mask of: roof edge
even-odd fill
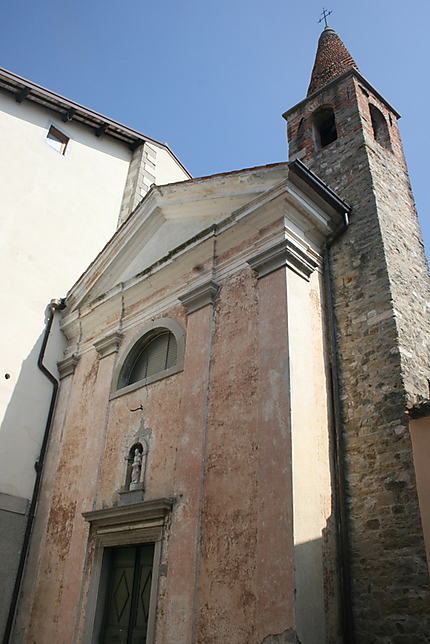
[[[344,201],[325,183],[301,161],[296,159],[288,164],[289,170],[302,179],[341,215],[350,214],[352,209],[352,207]]]
[[[106,126],[103,132],[103,136],[109,136],[132,147],[146,142],[166,150],[189,176],[191,178],[191,174],[171,149],[167,143],[163,143],[149,136],[101,114],[38,84],[1,67],[0,68],[0,89],[13,95],[19,103],[25,100],[42,108],[60,113],[64,117],[69,114],[68,118],[62,120],[69,120],[94,129],[95,133],[101,126]],[[47,104],[34,100],[38,97],[45,100]],[[7,86],[1,85],[2,80]],[[19,93],[24,91],[19,99]],[[80,117],[79,121],[74,117]]]
[[[182,184],[196,183],[202,181],[207,181],[213,178],[238,174],[242,172],[281,166],[289,167],[289,163],[285,161],[275,163],[257,166],[210,175],[164,184],[156,185],[154,184],[133,210],[117,229],[90,263],[77,279],[72,286],[68,289],[66,297],[69,297],[70,293],[74,290],[83,279],[90,269],[124,229],[131,224],[131,220],[135,218],[138,212],[150,199],[154,197],[157,192],[160,194],[161,189]],[[204,233],[215,225],[212,224],[201,233]]]
[[[91,269],[116,239],[126,226],[131,224],[130,218],[135,217],[140,209],[157,191],[160,195],[160,188],[183,184],[196,183],[203,180],[209,180],[216,177],[238,174],[242,172],[283,166],[294,174],[301,179],[316,193],[337,212],[342,216],[343,221],[351,212],[351,207],[345,202],[327,185],[300,160],[289,162],[281,162],[237,170],[174,183],[161,186],[153,186],[130,215],[117,230],[86,269],[75,282],[67,292],[66,300],[79,288],[80,284]],[[191,237],[172,249],[166,254],[136,275],[143,276],[172,258],[190,244],[198,241],[208,236],[216,235],[219,230],[226,224],[237,211],[232,212],[223,219],[216,223],[212,223]]]

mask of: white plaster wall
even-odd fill
[[[296,613],[297,631],[301,642],[308,644],[320,644],[326,640],[326,628],[323,580],[323,536],[331,511],[331,496],[326,382],[324,358],[324,340],[320,298],[321,294],[320,275],[314,271],[310,284],[289,269],[287,279],[288,303],[288,331],[289,339],[292,437],[294,531],[296,589]]]
[[[172,220],[165,221],[136,255],[128,265],[120,280],[125,281],[131,278],[151,265],[167,254],[167,253],[192,237],[205,227],[200,220],[190,219],[187,219],[178,221]]]
[[[11,97],[0,95],[0,172],[2,187],[0,197],[0,299],[2,315],[0,390],[0,492],[27,497],[31,495],[34,478],[34,462],[38,456],[52,388],[37,369],[36,363],[44,326],[44,311],[51,298],[63,296],[98,253],[115,230],[131,152],[126,146],[107,138],[99,139],[88,129],[73,122],[64,123],[55,114],[26,102],[19,104]],[[51,123],[70,137],[65,156],[61,155],[46,143],[46,135]],[[55,354],[61,351],[61,338],[57,336]],[[55,368],[55,358],[49,360]],[[4,374],[9,373],[11,377],[6,380]]]

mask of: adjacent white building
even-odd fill
[[[122,224],[153,184],[164,184],[189,179],[189,173],[167,146],[1,68],[0,70],[0,127],[2,144],[0,149],[1,205],[0,234],[0,294],[2,315],[0,393],[0,529],[1,577],[7,581],[0,604],[0,632],[7,611],[35,478],[35,464],[39,455],[53,387],[37,366],[44,333],[47,306],[52,298],[61,298],[100,251],[118,226]],[[56,375],[56,364],[63,340],[54,322],[45,358],[48,367]]]

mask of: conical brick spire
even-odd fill
[[[350,68],[358,69],[357,65],[342,41],[335,31],[329,27],[326,27],[319,38],[318,46],[310,83],[308,90],[307,97]]]

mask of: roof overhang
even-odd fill
[[[321,198],[337,212],[344,217],[344,216],[349,217],[352,209],[351,206],[344,201],[324,182],[303,163],[298,158],[288,164],[290,172],[299,180],[299,184],[302,182],[308,186]]]
[[[57,115],[66,123],[72,121],[92,129],[96,137],[108,136],[126,145],[132,150],[146,142],[167,151],[191,178],[191,175],[172,151],[166,143],[162,143],[146,135],[96,112],[22,77],[0,67],[0,90],[13,96],[19,104],[25,101],[51,111]]]

